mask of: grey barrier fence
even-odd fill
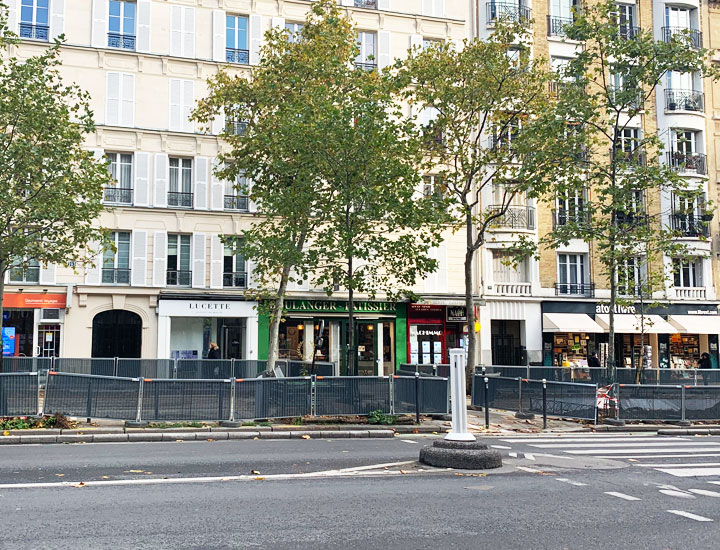
[[[37,372],[4,373],[0,374],[0,417],[5,416],[16,416],[33,415],[38,412],[39,404],[39,389]]]
[[[538,414],[545,412],[549,415],[597,421],[597,384],[589,384],[553,381],[532,380],[491,375],[484,377],[476,374],[473,378],[472,403],[476,406],[485,406],[485,377],[488,384],[487,395],[487,407],[505,410]],[[543,383],[547,384],[545,393],[543,393]]]
[[[43,406],[43,413],[48,414],[60,413],[65,415],[92,418],[134,419],[137,415],[138,399],[141,384],[139,379],[111,377],[106,376],[70,373],[59,373],[51,371],[48,378]]]
[[[23,357],[6,356],[2,358],[2,373],[33,372],[38,372],[44,370],[48,370],[51,368],[52,358],[48,357]]]
[[[301,377],[297,378],[281,378],[243,379],[235,381],[234,418],[277,418],[303,416],[312,414],[312,381],[310,377]]]
[[[418,377],[416,382],[416,377],[394,376],[393,381],[393,412],[399,414],[411,414],[417,411],[421,414],[449,414],[450,399],[448,378],[438,378]]]
[[[415,373],[419,373],[422,376],[435,376],[445,378],[449,378],[450,372],[450,364],[415,364],[405,363],[399,365],[395,374],[402,376],[414,376]]]
[[[641,385],[619,384],[617,390],[619,404],[618,416],[621,420],[644,421],[670,421],[715,420],[720,419],[720,386],[690,385]]]
[[[231,398],[232,380],[198,379],[180,380],[176,379],[154,380],[147,379],[142,383],[142,403],[140,419],[148,421],[185,420],[225,420],[231,418]]]
[[[388,414],[392,413],[391,401],[392,393],[390,387],[392,378],[388,376],[376,377],[325,377],[317,376],[315,386],[315,414],[320,416],[331,415],[367,415],[372,411],[379,410]]]

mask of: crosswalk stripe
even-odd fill
[[[648,468],[660,468],[670,466],[674,468],[695,467],[705,467],[720,466],[720,462],[711,462],[707,463],[701,462],[696,463],[683,463],[679,464],[673,463],[659,463],[641,464],[637,464],[636,466]]]
[[[654,441],[660,440],[679,441],[687,440],[687,438],[675,437],[652,437],[644,436],[640,437],[624,436],[601,437],[595,436],[593,437],[565,437],[543,438],[524,438],[502,439],[503,442],[512,443],[542,443],[565,442],[616,442],[637,440],[644,439],[651,439]]]
[[[605,492],[605,494],[626,500],[631,501],[637,501],[641,500],[640,498],[625,494],[617,492]]]
[[[630,451],[634,453],[645,454],[663,452],[668,453],[670,452],[683,453],[706,452],[720,450],[716,447],[692,447],[690,448],[645,448],[629,449],[625,448],[615,449],[581,449],[565,450],[566,453],[578,455],[591,455],[600,452],[604,455],[610,455],[615,454],[619,455]]]
[[[687,458],[690,456],[698,458],[701,457],[720,457],[720,454],[709,453],[711,454],[694,454],[690,455],[686,454],[674,454],[644,455],[625,455],[621,456],[613,455],[606,456],[604,455],[596,455],[595,458],[622,459],[641,459],[645,460],[650,459],[658,459],[681,458]]]
[[[706,490],[698,489],[689,489],[690,492],[704,496],[714,497],[716,498],[720,498],[720,493],[718,492]]]
[[[618,443],[614,442],[608,443],[603,442],[585,443],[565,443],[543,444],[532,444],[528,446],[546,449],[584,448],[582,447],[591,448],[593,447],[602,449],[607,448],[638,448],[661,447],[666,447],[670,446],[675,447],[698,446],[697,442],[692,441],[670,442],[666,441],[664,442],[638,442]],[[720,442],[718,443],[703,443],[704,446],[711,446],[720,451]]]
[[[657,468],[658,471],[672,475],[676,477],[696,477],[707,476],[720,475],[720,468],[714,468]]]
[[[691,513],[678,510],[667,510],[669,513],[681,516],[698,521],[705,522],[712,522],[713,520],[709,518],[697,515]]]

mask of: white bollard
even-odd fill
[[[465,350],[460,348],[449,349],[450,365],[451,411],[452,415],[451,430],[445,437],[445,439],[455,441],[475,441],[476,439],[472,434],[468,432],[467,423],[467,412],[465,382],[465,371],[466,359]]]

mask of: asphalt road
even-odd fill
[[[595,451],[670,448],[670,440],[626,438],[617,442],[588,435],[589,441],[544,441],[510,437],[491,440],[505,456],[505,467],[481,476],[409,465],[429,438],[412,437],[390,440],[302,440],[70,445],[5,447],[0,449],[0,513],[3,520],[0,549],[163,549],[167,548],[358,549],[657,549],[717,549],[720,542],[720,486],[710,464],[720,463],[720,458],[697,456],[714,452],[671,452],[682,458],[632,459],[603,458]],[[720,438],[704,438],[703,447],[720,447]],[[695,449],[695,440],[687,437],[693,445],[674,445],[675,449]],[[589,446],[540,448],[549,444]],[[592,450],[582,454],[568,454],[567,450]]]

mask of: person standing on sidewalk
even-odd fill
[[[218,346],[216,342],[211,342],[209,346],[209,350],[207,355],[207,359],[220,359],[220,351]]]
[[[711,369],[712,365],[710,356],[707,352],[703,352],[699,361],[698,362],[698,369]],[[703,376],[703,384],[708,385],[709,374],[703,373],[702,378]]]
[[[601,365],[597,352],[593,352],[589,358],[588,361],[588,367],[593,368],[601,368]]]

